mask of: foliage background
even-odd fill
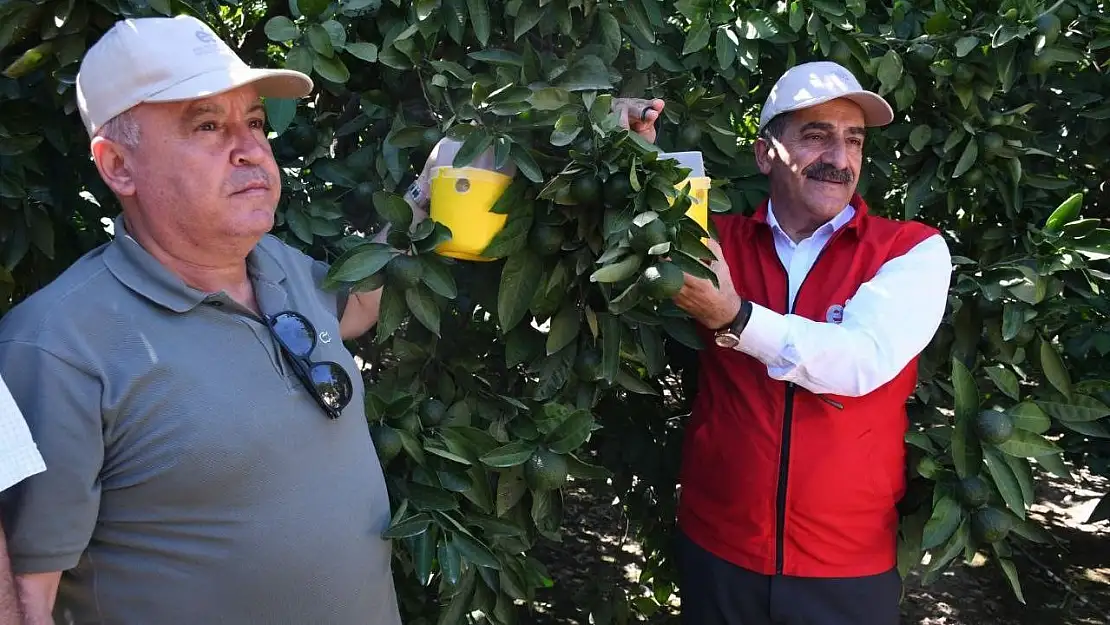
[[[902,565],[920,563],[935,577],[952,559],[985,550],[1021,593],[1010,555],[1014,541],[1051,539],[1023,518],[1042,472],[1068,475],[1070,463],[1108,474],[1107,275],[1110,146],[1110,21],[1104,1],[915,1],[529,0],[270,0],[263,2],[159,0],[0,0],[0,226],[0,305],[10,306],[49,281],[84,252],[107,240],[102,221],[119,209],[95,173],[75,107],[73,86],[80,56],[118,17],[190,13],[207,21],[249,61],[310,71],[319,88],[305,102],[267,102],[275,152],[286,173],[277,231],[287,242],[335,263],[333,282],[386,287],[380,328],[352,345],[373,383],[366,402],[395,503],[396,570],[407,623],[528,622],[524,605],[552,580],[531,550],[560,536],[562,479],[611,479],[648,559],[636,593],[602,593],[587,607],[597,622],[647,618],[672,596],[675,575],[669,557],[679,445],[697,370],[689,322],[667,303],[645,296],[638,277],[652,257],[668,251],[693,272],[704,251],[671,186],[682,178],[605,117],[613,94],[666,99],[658,146],[666,150],[699,149],[707,160],[713,211],[750,211],[767,191],[750,151],[760,103],[785,67],[818,57],[840,61],[894,105],[897,122],[869,136],[861,194],[882,215],[923,220],[944,230],[956,262],[947,318],[922,360],[919,389],[911,403],[911,489],[903,504]],[[454,263],[430,252],[448,233],[429,224],[403,235],[410,216],[396,195],[414,178],[432,146],[447,132],[466,141],[463,160],[488,148],[521,171],[501,207],[510,217],[488,263]],[[984,442],[975,427],[981,410],[1002,410],[1017,427],[1003,443]],[[655,218],[672,225],[663,248],[629,248],[629,234]],[[979,475],[990,490],[989,512],[967,505],[959,480]],[[397,226],[386,247],[361,238],[389,222]],[[392,261],[399,250],[415,251],[418,268]],[[987,543],[983,529],[1009,529],[1003,541]]]

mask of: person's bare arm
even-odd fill
[[[36,574],[16,575],[15,582],[20,606],[23,613],[23,625],[54,625],[52,613],[61,577],[61,572],[49,572]]]
[[[343,340],[354,339],[361,336],[370,330],[378,322],[382,292],[382,287],[372,291],[358,292],[351,292],[340,320],[340,333]],[[409,205],[413,213],[412,227],[419,223],[428,217],[427,211],[406,196],[405,200]],[[389,231],[388,224],[372,240],[379,243],[384,243]]]
[[[0,625],[20,625],[21,619],[21,613],[19,609],[14,580],[11,571],[9,557],[7,551],[7,541],[1,523],[0,525]]]

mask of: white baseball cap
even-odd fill
[[[866,126],[883,126],[893,121],[893,111],[889,104],[878,94],[863,89],[857,79],[844,67],[834,62],[818,61],[796,65],[784,73],[775,84],[765,102],[760,115],[760,131],[772,119],[779,114],[810,107],[839,98],[846,98],[854,102],[862,108]]]
[[[261,97],[300,98],[312,92],[313,82],[307,75],[296,71],[251,68],[205,24],[194,17],[182,15],[172,18],[139,18],[119,21],[89,49],[81,63],[76,81],[78,109],[91,138],[107,121],[141,103],[179,101],[208,97],[255,82]]]

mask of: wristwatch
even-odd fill
[[[752,312],[752,303],[747,300],[743,300],[739,311],[734,319],[727,325],[715,331],[714,336],[714,341],[717,346],[730,349],[736,349],[740,342],[740,336],[747,324]]]

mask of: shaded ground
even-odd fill
[[[902,625],[1110,625],[1110,525],[1084,525],[1099,496],[1110,489],[1110,481],[1084,474],[1071,484],[1054,478],[1038,480],[1038,505],[1031,510],[1031,517],[1045,524],[1059,545],[1035,545],[1021,541],[1025,553],[1015,550],[1014,559],[1021,573],[1027,606],[1018,603],[997,566],[981,555],[970,567],[961,562],[927,587],[914,574],[907,579]],[[571,624],[587,625],[591,622],[583,612],[582,597],[600,587],[618,583],[634,590],[639,561],[637,545],[622,536],[626,526],[610,492],[591,483],[591,489],[569,488],[566,497],[566,529],[562,544],[545,546],[535,555],[549,566],[557,586],[543,593],[536,613],[522,621],[539,625]],[[652,624],[677,624],[677,609],[652,618]]]

